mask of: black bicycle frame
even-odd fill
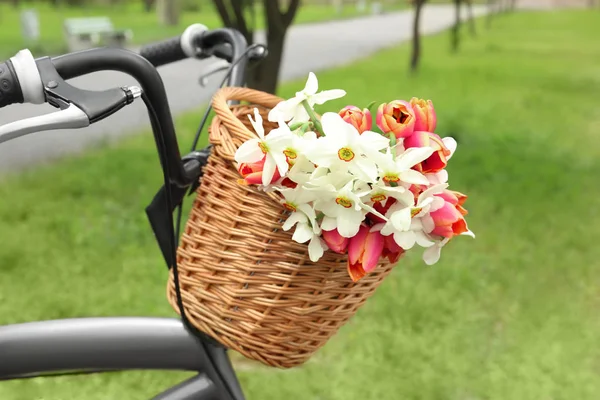
[[[201,399],[205,400],[243,399],[243,394],[235,376],[225,349],[211,346],[209,355],[200,341],[187,331],[180,320],[167,318],[121,317],[87,318],[33,322],[0,327],[0,380],[19,379],[58,374],[100,372],[126,370],[169,370],[192,371],[202,373],[154,398],[166,400]],[[233,389],[233,398],[229,393],[216,369],[221,373]]]

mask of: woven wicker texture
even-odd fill
[[[212,102],[216,113],[210,127],[210,141],[214,146],[178,249],[178,263],[182,296],[187,318],[200,330],[247,357],[275,367],[288,368],[302,364],[342,326],[373,293],[392,268],[392,264],[384,264],[355,284],[350,280],[346,267],[347,257],[329,251],[315,264],[308,259],[307,244],[292,241],[293,229],[286,233],[280,228],[287,215],[274,196],[237,183],[240,176],[233,161],[236,149],[246,140],[256,136],[247,117],[255,107],[259,108],[267,130],[276,126],[267,121],[267,112],[282,99],[272,95],[243,88],[225,88],[216,93]],[[167,288],[169,301],[174,309],[178,310],[172,273]],[[228,107],[227,100],[240,100],[250,104]]]

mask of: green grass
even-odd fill
[[[285,371],[250,366],[239,373],[249,400],[309,399],[512,400],[593,400],[600,394],[600,245],[600,187],[597,174],[600,169],[600,116],[598,94],[600,87],[600,14],[564,10],[556,13],[528,13],[507,15],[497,19],[491,32],[481,29],[478,40],[466,39],[460,54],[451,57],[446,33],[424,40],[425,57],[419,77],[406,77],[407,45],[378,53],[376,57],[319,75],[321,88],[345,88],[349,95],[331,107],[417,96],[433,99],[437,109],[440,134],[456,136],[460,146],[449,166],[452,188],[468,193],[469,224],[478,239],[460,238],[447,247],[438,266],[426,267],[416,252],[403,261],[354,319],[304,367]],[[5,180],[0,187],[0,318],[1,324],[64,317],[119,315],[174,315],[165,299],[166,272],[142,211],[160,184],[159,167],[149,132],[113,146]],[[145,399],[188,375],[152,372],[129,373],[0,383],[0,399]],[[186,149],[200,114],[190,114],[177,120]],[[282,86],[283,95],[293,94],[304,82],[296,82]]]
[[[191,24],[201,22],[211,29],[222,26],[220,18],[213,6],[212,2],[202,2],[201,11],[183,13],[177,26],[163,26],[159,23],[156,12],[144,12],[141,0],[134,3],[117,5],[109,7],[93,6],[78,8],[64,6],[56,8],[46,2],[32,3],[21,6],[21,10],[35,8],[38,12],[40,20],[41,40],[37,43],[26,43],[22,38],[19,11],[6,3],[0,3],[0,56],[11,56],[17,51],[27,46],[36,54],[49,53],[57,54],[65,51],[65,46],[63,30],[63,21],[68,18],[92,16],[109,16],[116,28],[131,29],[133,33],[133,43],[142,44],[178,35],[182,33],[185,28]],[[295,18],[294,23],[321,22],[336,19],[356,17],[365,14],[359,12],[353,5],[346,5],[339,14],[333,6],[312,4],[301,6]],[[261,30],[264,26],[264,19],[261,6],[256,7],[256,27]],[[392,10],[405,8],[404,1],[392,4],[387,4],[383,9]]]

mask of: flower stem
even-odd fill
[[[395,146],[397,143],[397,141],[394,133],[392,132],[389,133],[390,144],[390,148]]]
[[[300,122],[293,124],[289,126],[291,131],[294,131],[302,127],[304,124],[303,122]]]
[[[322,126],[320,121],[315,114],[313,109],[310,106],[307,100],[303,100],[302,103],[303,106],[309,116],[310,119],[313,123],[317,131],[321,136],[325,136]]]

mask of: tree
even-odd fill
[[[498,0],[487,0],[487,10],[486,23],[486,27],[489,29],[491,26],[492,20],[494,16],[498,10]]]
[[[451,48],[453,52],[457,52],[459,47],[460,35],[460,23],[461,25],[460,10],[462,0],[454,0],[455,10],[455,21],[454,25],[452,29],[451,40]]]
[[[179,0],[157,0],[157,11],[160,23],[164,25],[171,26],[177,25],[179,21],[179,17],[180,7]]]
[[[155,4],[155,0],[142,0],[143,2],[144,10],[149,13],[151,12]]]
[[[422,8],[427,0],[414,0],[413,4],[415,8],[413,24],[412,48],[412,52],[410,64],[410,68],[413,73],[418,69],[421,53],[420,28],[420,19]]]
[[[257,67],[248,69],[247,82],[248,87],[270,93],[276,93],[286,35],[300,5],[300,0],[290,0],[285,10],[280,9],[279,0],[262,0],[262,6],[266,23],[266,39],[268,51],[267,57]],[[254,6],[252,0],[229,0],[229,4],[224,2],[227,0],[214,0],[215,6],[225,26],[237,29],[243,34],[249,44],[254,42]],[[250,11],[251,25],[246,19],[247,11]]]
[[[472,0],[465,0],[465,2],[467,9],[468,16],[467,17],[469,21],[469,29],[472,36],[476,36],[476,22],[473,13],[472,4]]]

